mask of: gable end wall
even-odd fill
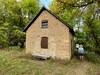
[[[69,28],[62,23],[57,19],[46,11],[43,11],[40,15],[28,29],[26,32],[26,53],[32,54],[33,53],[40,53],[44,52],[44,53],[46,52],[47,54],[52,56],[52,58],[63,59],[70,59],[71,57],[71,47],[70,40],[71,36],[70,35]],[[41,49],[41,37],[48,37],[48,49]],[[48,20],[48,28],[45,29],[41,28],[41,21],[43,20]]]

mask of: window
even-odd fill
[[[48,47],[48,37],[42,37],[41,40],[41,48],[47,49]]]
[[[48,20],[43,20],[42,23],[41,28],[48,28]]]

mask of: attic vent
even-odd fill
[[[43,20],[42,23],[41,28],[48,28],[48,20]]]

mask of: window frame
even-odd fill
[[[48,28],[48,20],[42,20],[41,24],[41,28],[46,29],[44,28]]]

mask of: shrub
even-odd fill
[[[95,52],[96,54],[100,55],[100,49],[98,47]]]
[[[96,63],[100,62],[98,56],[95,52],[91,51],[93,52],[87,52],[86,56],[89,62],[90,61],[94,63]]]

